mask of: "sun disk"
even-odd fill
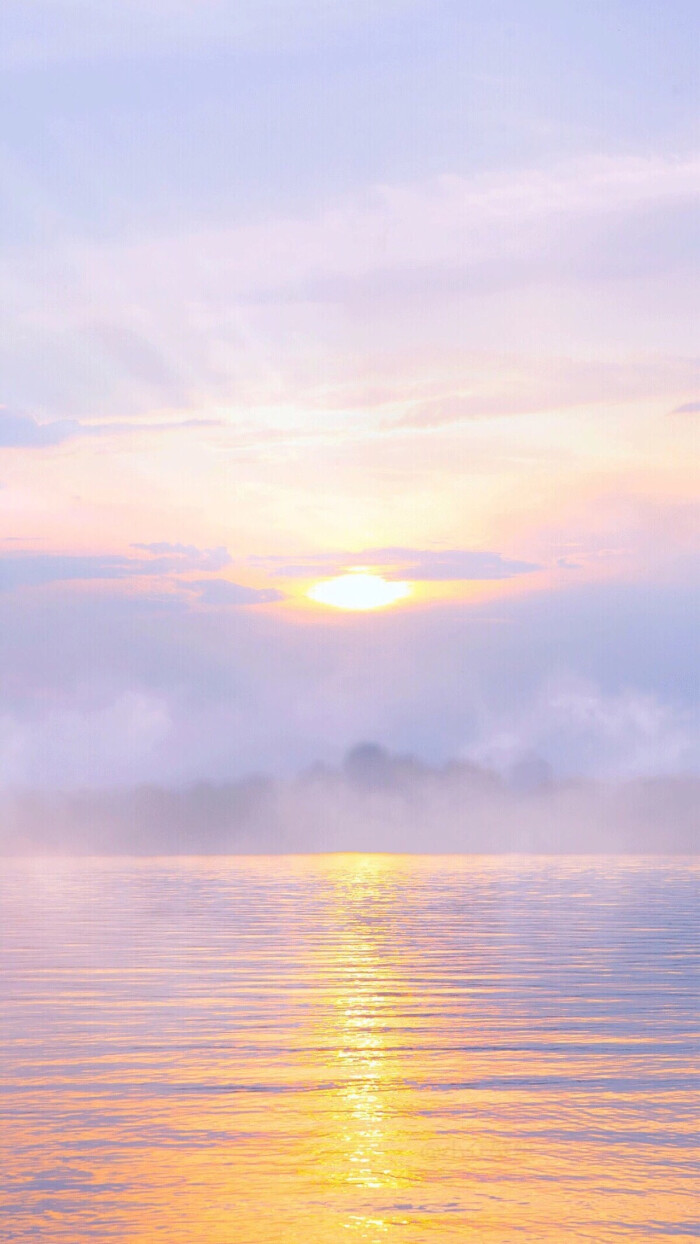
[[[318,603],[344,610],[361,611],[377,609],[393,604],[409,595],[411,591],[411,585],[406,582],[388,582],[379,575],[367,573],[348,573],[332,579],[319,582],[310,588],[307,593],[308,597]]]

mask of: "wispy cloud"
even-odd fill
[[[231,563],[231,556],[225,548],[201,549],[179,544],[158,543],[151,545],[137,544],[132,547],[145,552],[147,556],[111,555],[107,554],[85,555],[27,552],[8,552],[0,557],[0,591],[10,591],[17,588],[42,586],[62,582],[113,580],[128,580],[138,577],[151,577],[199,572],[217,572]]]
[[[631,358],[627,360],[576,360],[553,356],[535,366],[531,360],[504,357],[499,360],[475,360],[472,367],[466,367],[463,382],[427,399],[417,400],[406,392],[404,412],[394,420],[394,426],[410,428],[431,428],[465,420],[540,413],[589,406],[611,405],[649,400],[674,390],[693,388],[700,374],[700,361],[696,358]],[[674,414],[700,408],[691,403],[678,407]]]
[[[129,434],[158,433],[195,428],[221,427],[220,421],[207,419],[192,419],[162,422],[144,421],[137,422],[125,421],[93,424],[71,419],[61,419],[41,423],[30,415],[12,411],[0,406],[0,448],[42,449],[59,445],[77,438],[123,436]]]
[[[63,583],[129,582],[137,579],[166,581],[156,586],[152,604],[184,607],[196,604],[218,609],[273,603],[284,599],[284,593],[274,588],[257,588],[215,576],[233,562],[230,553],[223,547],[200,549],[196,546],[162,541],[132,544],[138,556],[101,554],[87,555],[44,553],[25,550],[0,554],[0,594],[26,588],[38,588]],[[193,572],[203,573],[212,577],[192,579]]]
[[[267,214],[265,219],[98,241],[57,241],[47,259],[45,244],[7,252],[3,261],[9,292],[2,361],[8,398],[80,418],[86,409],[104,415],[166,409],[206,410],[221,405],[240,412],[276,403],[302,411],[309,396],[317,409],[322,388],[337,409],[334,388],[374,391],[410,388],[416,349],[429,359],[428,378],[434,381],[441,350],[463,356],[462,374],[435,397],[461,405],[458,417],[505,413],[645,395],[642,371],[669,403],[683,401],[690,386],[688,369],[660,355],[684,354],[686,339],[677,332],[655,343],[660,367],[648,364],[649,339],[641,334],[646,362],[630,358],[626,380],[610,364],[610,321],[624,316],[626,353],[633,354],[638,316],[678,317],[680,290],[688,275],[683,240],[691,227],[700,163],[697,158],[675,159],[602,156],[563,161],[552,167],[434,178],[368,187],[306,214]],[[572,288],[601,310],[585,333],[590,366],[561,360],[566,336],[557,325],[578,311]],[[505,352],[520,352],[530,353],[529,374],[511,375],[511,384],[473,384],[473,354],[480,349],[497,372]],[[402,412],[416,423],[438,422],[447,410],[421,406]],[[670,289],[662,308],[658,280],[664,274],[681,284]],[[395,358],[383,377],[370,375],[381,354]]]
[[[505,558],[498,553],[476,550],[454,549],[423,549],[399,547],[364,548],[354,552],[337,552],[318,553],[300,560],[291,557],[251,557],[251,564],[264,567],[280,576],[292,578],[302,578],[321,575],[333,575],[358,566],[374,567],[381,570],[388,579],[406,578],[415,581],[449,581],[506,579],[515,575],[530,573],[541,568],[535,563]]]
[[[700,413],[700,401],[694,401],[678,405],[671,413],[673,414]]]
[[[271,603],[284,599],[284,594],[276,589],[255,588],[219,578],[207,580],[189,580],[183,586],[189,591],[196,592],[200,603],[214,607],[240,606]]]

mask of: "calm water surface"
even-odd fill
[[[421,1244],[457,1240],[488,1244],[690,1240],[700,1239],[698,1196],[698,860],[361,857],[3,862],[0,882],[1,998],[0,1240],[45,1244],[89,1241],[184,1244]]]

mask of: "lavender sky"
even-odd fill
[[[689,0],[241,0],[4,0],[1,32],[0,461],[0,787],[61,789],[230,781],[256,770],[289,775],[317,760],[333,764],[362,739],[437,765],[454,756],[506,772],[541,756],[557,775],[630,780],[700,772],[697,680],[698,524],[698,5]],[[311,585],[355,566],[413,585],[409,596],[383,611],[347,614],[308,599]]]

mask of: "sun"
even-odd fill
[[[406,582],[391,582],[384,579],[380,575],[356,571],[316,583],[307,591],[307,596],[316,602],[342,610],[359,611],[373,610],[389,606],[410,595],[412,586]]]

